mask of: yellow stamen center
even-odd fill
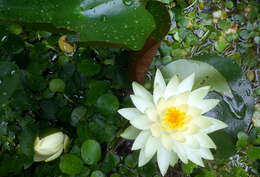
[[[165,115],[162,119],[163,127],[167,129],[175,129],[179,130],[183,128],[186,123],[190,120],[190,116],[187,115],[186,112],[184,112],[181,110],[175,107],[172,107],[167,109]]]

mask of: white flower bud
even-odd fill
[[[48,162],[57,158],[62,154],[63,150],[66,151],[67,148],[69,144],[69,138],[67,135],[60,131],[56,131],[58,132],[51,133],[46,136],[42,137],[37,136],[34,143],[34,150],[35,152],[34,157],[34,161],[36,162],[43,161]]]
[[[254,126],[256,127],[260,127],[260,104],[256,104],[255,107],[255,111],[253,115],[252,121]]]

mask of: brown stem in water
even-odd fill
[[[132,81],[136,81],[140,83],[143,83],[144,80],[148,71],[149,67],[151,64],[155,55],[156,55],[158,48],[160,45],[160,41],[155,40],[151,35],[146,41],[146,42],[143,48],[139,51],[134,51],[130,52],[129,59],[129,76]]]

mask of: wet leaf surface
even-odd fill
[[[22,0],[18,1],[14,0],[0,0],[0,19],[15,21],[22,23],[30,23],[31,27],[42,28],[61,31],[65,29],[71,32],[75,32],[80,34],[80,42],[85,42],[90,44],[111,45],[123,46],[132,50],[138,50],[142,48],[146,39],[155,27],[153,18],[149,12],[145,9],[143,4],[137,1],[113,0],[104,0],[106,1],[98,0],[77,0],[73,1],[69,0],[44,0],[40,1],[36,0]]]

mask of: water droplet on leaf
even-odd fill
[[[129,6],[131,6],[133,4],[133,0],[122,0],[124,4],[124,5]]]

